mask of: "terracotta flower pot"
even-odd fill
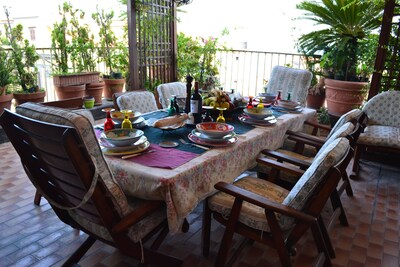
[[[95,99],[95,105],[101,105],[102,103],[102,98],[104,87],[104,82],[100,81],[101,82],[86,84],[86,88],[85,93],[86,96],[93,96]]]
[[[325,101],[326,95],[325,97],[325,93],[321,94],[308,94],[307,97],[307,107],[318,110],[322,107]]]
[[[362,104],[364,100],[365,90],[363,90],[368,83],[364,82],[354,82],[344,81],[329,79],[325,79],[326,97],[328,113],[335,116],[340,116],[355,108],[359,108]]]
[[[57,99],[60,100],[79,97],[84,97],[85,95],[85,88],[86,88],[85,84],[81,84],[79,85],[59,86],[55,86],[56,93],[57,95]]]
[[[26,102],[35,102],[37,103],[44,102],[44,99],[46,95],[46,92],[35,92],[31,93],[14,93],[14,98],[17,106],[22,104]]]
[[[2,87],[4,88],[0,88],[0,91],[2,91],[2,94],[0,96],[0,116],[3,113],[4,109],[10,109],[11,107],[12,100],[13,98],[13,94],[6,94],[6,87]]]
[[[104,89],[103,94],[106,99],[111,100],[114,93],[122,92],[124,88],[125,83],[125,79],[103,79],[104,83]]]

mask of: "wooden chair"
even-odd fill
[[[131,91],[129,92],[117,93],[113,94],[113,101],[115,110],[122,110],[126,109],[140,112],[141,113],[145,113],[154,111],[158,110],[158,109],[154,94],[148,91]]]
[[[34,186],[46,198],[61,221],[88,234],[87,240],[65,261],[64,266],[71,266],[77,263],[97,240],[118,248],[122,253],[145,263],[153,263],[159,266],[180,266],[183,261],[155,252],[168,232],[165,204],[161,201],[140,200],[126,197],[112,176],[98,146],[91,144],[91,139],[95,139],[93,130],[80,132],[77,128],[69,126],[49,123],[25,117],[6,110],[0,118],[0,123],[20,157],[22,164]],[[145,247],[142,243],[159,233],[151,247]],[[93,145],[90,149],[87,145]]]
[[[400,154],[400,117],[399,113],[400,91],[386,91],[372,97],[364,106],[362,110],[366,114],[367,120],[364,130],[360,135],[357,141],[353,165],[353,172],[351,176],[355,179],[358,175],[359,169],[359,161],[363,153],[367,151],[372,151],[388,153]]]
[[[292,68],[281,66],[274,66],[272,69],[269,81],[268,81],[266,93],[276,94],[280,91],[282,91],[281,99],[287,99],[288,93],[292,94],[291,95],[291,100],[298,102],[305,107],[308,90],[310,86],[312,78],[312,74],[311,71]]]
[[[324,266],[331,266],[330,253],[326,245],[330,241],[320,214],[328,199],[336,187],[341,176],[340,172],[341,164],[348,160],[350,148],[348,138],[339,138],[334,141],[319,155],[305,172],[288,166],[284,168],[292,173],[303,174],[291,191],[287,190],[266,180],[252,177],[246,177],[238,180],[233,184],[219,182],[215,186],[220,192],[208,198],[204,206],[203,229],[203,255],[207,256],[209,252],[211,216],[226,227],[220,246],[215,266],[225,266],[231,245],[233,234],[237,233],[247,238],[275,248],[278,253],[282,266],[291,266],[290,253],[297,242],[301,239],[308,229],[311,229],[318,251],[318,263],[324,262]],[[270,164],[284,169],[283,165],[276,162],[264,163]]]
[[[161,84],[157,87],[155,91],[155,95],[158,107],[164,109],[168,108],[170,104],[170,100],[173,95],[186,97],[187,92],[186,91],[186,84],[182,82],[170,82],[172,83],[167,83]]]

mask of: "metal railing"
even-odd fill
[[[250,95],[254,96],[261,92],[264,92],[264,85],[269,79],[272,68],[276,65],[289,66],[294,68],[305,69],[306,65],[304,55],[287,53],[238,50],[230,50],[228,51],[221,51],[217,52],[218,67],[219,73],[218,77],[221,85],[227,91],[233,90],[244,95]],[[52,101],[56,100],[56,95],[53,84],[51,64],[53,57],[50,48],[37,48],[40,59],[37,63],[39,74],[39,88],[45,88],[47,92],[45,101]],[[106,69],[104,64],[100,63],[97,66],[97,72],[105,73]]]

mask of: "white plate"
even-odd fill
[[[251,118],[246,115],[242,115],[238,117],[239,121],[240,121],[246,124],[262,126],[269,126],[274,125],[277,121],[275,117],[274,116],[270,116],[262,120],[258,120],[254,119]]]
[[[165,142],[161,142],[158,144],[162,147],[167,148],[171,148],[176,147],[180,144],[174,141],[163,141]]]
[[[150,144],[148,141],[147,141],[142,144],[138,146],[121,151],[116,151],[112,149],[107,148],[103,148],[102,151],[104,155],[117,156],[125,155],[134,154],[144,151],[149,148]]]
[[[201,139],[195,135],[194,136],[191,132],[188,136],[189,140],[197,144],[202,145],[216,147],[224,147],[233,144],[238,140],[237,136],[233,136],[233,137],[225,141],[215,142],[211,142]]]
[[[230,139],[236,136],[236,133],[234,132],[231,133],[226,135],[221,138],[211,138],[208,136],[203,134],[195,129],[191,132],[192,135],[198,137],[198,138],[207,142],[213,143],[217,142],[218,143],[225,142],[229,142],[229,138]]]
[[[136,147],[141,145],[147,141],[147,138],[144,136],[143,135],[140,139],[131,145],[130,146],[126,146],[118,147],[111,144],[105,140],[101,138],[99,140],[100,145],[105,148],[106,148],[110,151],[118,152],[119,151],[125,151]]]
[[[281,107],[279,106],[273,106],[272,108],[275,110],[279,112],[288,113],[301,113],[302,109],[302,107],[301,106],[297,106],[297,107],[293,109]]]

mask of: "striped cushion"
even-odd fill
[[[120,110],[131,110],[135,112],[145,113],[150,112],[157,110],[158,110],[154,95],[154,94],[148,91],[135,91],[131,92],[128,92],[123,94],[118,97],[116,101],[118,106]]]

